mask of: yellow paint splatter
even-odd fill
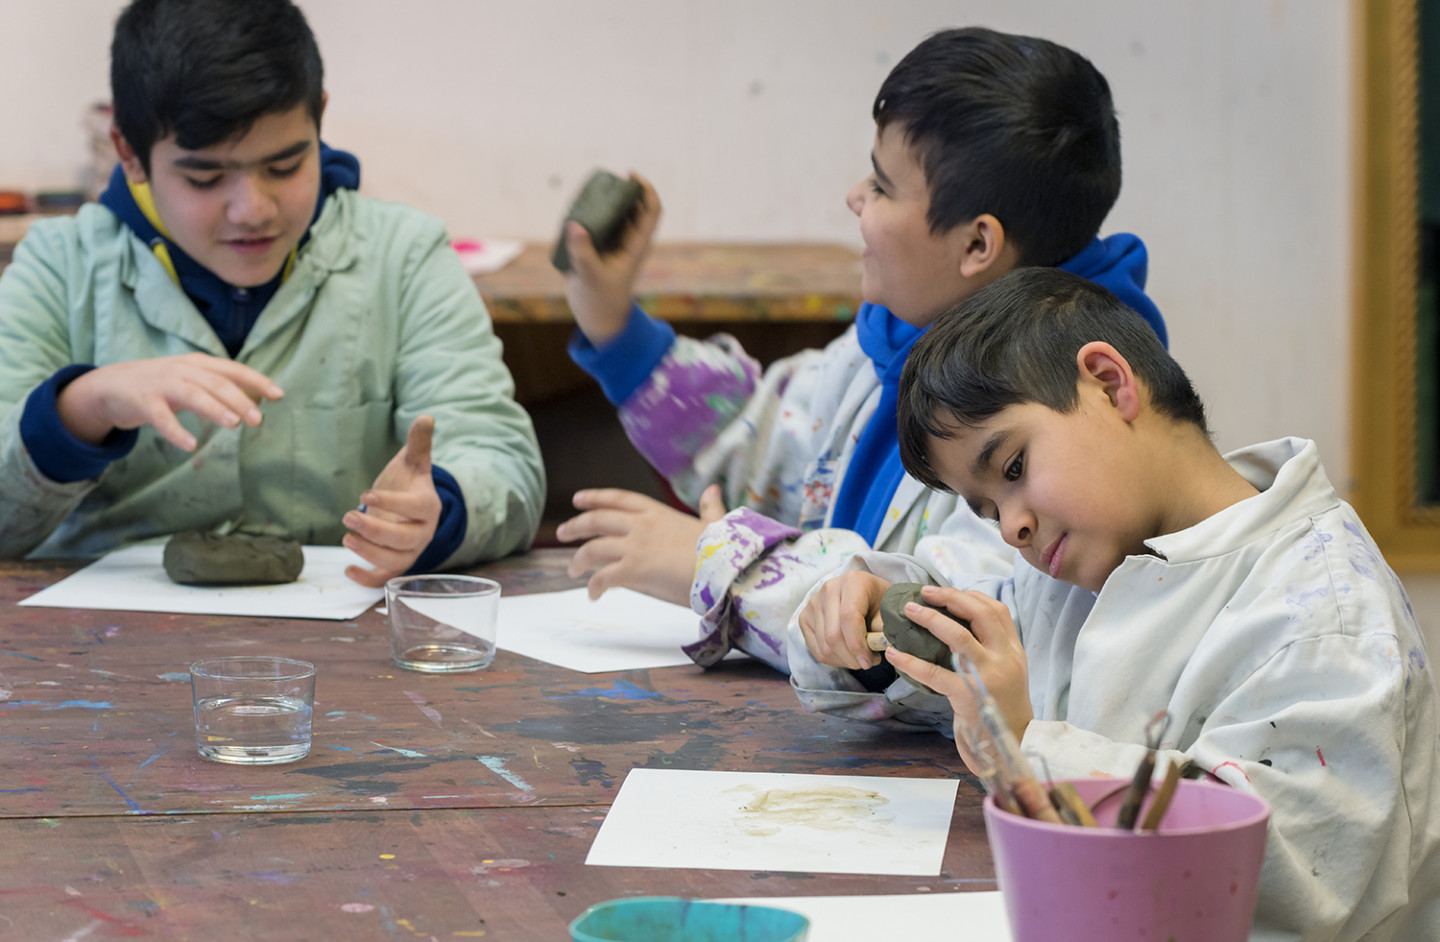
[[[392,854],[379,854],[380,859],[390,860],[395,858],[396,855]]]

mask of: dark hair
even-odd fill
[[[300,10],[289,0],[134,0],[117,19],[111,49],[111,84],[115,123],[147,171],[154,143],[172,133],[181,148],[201,149],[245,135],[257,119],[305,104],[318,128],[323,100],[323,67],[315,39]]]
[[[940,31],[920,43],[894,67],[878,92],[872,111],[878,130],[897,125],[917,154],[930,190],[928,219],[932,232],[942,233],[987,212],[1000,220],[1023,265],[1058,265],[1082,250],[1094,236],[1121,191],[1120,135],[1108,82],[1084,56],[1050,41],[979,28]]]
[[[1060,269],[1021,268],[1004,275],[940,316],[909,352],[900,382],[897,421],[901,459],[908,474],[935,490],[949,490],[929,465],[931,440],[952,438],[956,428],[972,427],[1008,407],[1034,402],[1064,414],[1078,406],[1078,351],[1093,340],[1109,343],[1127,362],[1144,387],[1151,409],[1176,421],[1191,423],[1208,436],[1204,407],[1191,382],[1145,320],[1105,288]]]

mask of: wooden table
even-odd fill
[[[721,331],[736,337],[763,365],[806,348],[822,347],[850,324],[860,303],[860,255],[850,248],[832,244],[656,243],[636,282],[636,301],[649,315],[671,323],[680,334],[704,337]],[[505,348],[505,358],[516,381],[516,398],[525,405],[543,403],[595,385],[570,359],[564,350],[575,324],[564,295],[564,279],[549,262],[550,246],[533,243],[499,272],[474,278]]]
[[[963,775],[941,876],[932,878],[584,866],[589,845],[627,771],[635,766],[951,778],[963,772],[951,744],[935,735],[900,735],[801,711],[785,679],[756,662],[585,675],[501,651],[488,671],[446,676],[405,672],[389,662],[384,619],[372,609],[351,623],[24,608],[14,603],[63,577],[71,566],[3,562],[0,576],[0,940],[15,939],[562,939],[569,921],[594,902],[627,895],[769,896],[935,892],[995,888],[976,781]],[[313,752],[293,765],[242,767],[207,762],[195,753],[187,664],[204,656],[263,652],[312,660],[318,668]],[[568,551],[551,549],[480,568],[514,594],[576,585],[563,574]]]

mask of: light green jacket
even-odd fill
[[[329,198],[287,279],[260,315],[236,359],[270,377],[286,391],[282,401],[262,404],[263,422],[255,428],[224,429],[183,411],[179,419],[200,441],[196,452],[184,453],[144,426],[134,449],[95,479],[61,484],[41,475],[20,440],[19,421],[27,396],[59,369],[73,363],[105,364],[195,352],[229,356],[214,332],[146,246],[107,209],[87,204],[78,215],[34,224],[0,279],[0,558],[91,556],[146,538],[243,519],[245,529],[288,535],[307,544],[338,544],[345,532],[341,518],[402,446],[411,421],[423,413],[436,418],[433,460],[458,480],[469,513],[464,542],[442,567],[465,566],[527,547],[538,525],[546,485],[531,418],[512,398],[513,384],[484,306],[437,219],[341,189]]]

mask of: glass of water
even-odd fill
[[[285,763],[303,758],[310,751],[316,668],[309,662],[278,657],[238,656],[199,660],[190,666],[197,749],[202,757],[222,762],[251,765]]]
[[[500,584],[491,580],[472,576],[438,574],[400,577],[389,580],[386,586],[392,658],[400,667],[424,672],[451,672],[481,669],[491,664],[495,655]]]

